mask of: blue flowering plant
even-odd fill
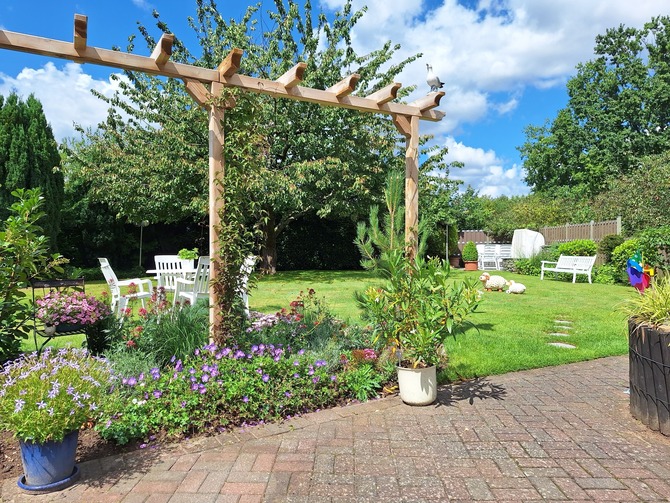
[[[36,317],[46,325],[75,324],[90,326],[95,324],[109,316],[111,312],[110,306],[106,302],[99,300],[93,296],[87,296],[84,292],[76,291],[63,292],[54,290],[47,293],[44,297],[36,299],[35,303],[37,307]]]
[[[91,356],[85,349],[71,348],[53,349],[47,346],[41,354],[31,353],[6,363],[0,372],[0,427],[12,433],[17,440],[38,443],[49,441],[60,441],[68,434],[91,422],[95,422],[114,381],[114,377],[109,364],[106,360]]]

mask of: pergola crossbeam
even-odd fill
[[[341,98],[349,95],[354,91],[357,84],[360,79],[360,74],[353,74],[346,77],[336,84],[327,89],[325,91],[334,94],[337,98]]]
[[[161,37],[153,52],[152,53],[151,57],[155,62],[157,66],[161,67],[170,59],[172,52],[172,47],[174,40],[174,35],[170,34],[164,33]]]
[[[379,105],[383,104],[396,99],[398,90],[403,86],[399,83],[393,83],[381,89],[366,96],[366,99],[371,100],[375,102]]]
[[[218,73],[220,78],[224,78],[229,77],[235,74],[239,69],[241,64],[241,60],[243,53],[242,49],[234,48],[228,54],[224,60],[219,64],[218,69]]]
[[[441,91],[439,92],[432,92],[423,97],[420,98],[409,104],[409,106],[419,109],[422,113],[436,107],[439,106],[440,100],[446,94]]]
[[[87,16],[78,14],[76,14],[74,20],[74,30],[73,41],[74,47],[77,52],[80,52],[86,49],[87,43]]]
[[[284,86],[285,89],[296,87],[303,79],[307,64],[303,62],[299,62],[275,81]]]

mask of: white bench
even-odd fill
[[[582,274],[587,275],[589,283],[591,283],[591,272],[597,256],[567,256],[561,255],[557,262],[549,261],[542,261],[541,266],[541,280],[543,279],[545,271],[573,274],[573,283],[576,283],[576,274]]]

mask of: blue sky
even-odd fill
[[[378,48],[389,39],[402,45],[398,58],[422,52],[423,56],[399,75],[395,81],[418,87],[409,100],[426,94],[425,64],[430,62],[443,83],[446,94],[439,108],[447,114],[441,123],[421,122],[421,132],[433,134],[437,143],[450,147],[449,159],[464,162],[465,168],[452,171],[451,177],[463,180],[481,193],[493,196],[525,194],[529,189],[523,182],[522,164],[516,148],[525,141],[524,128],[529,124],[540,125],[566,104],[565,82],[575,73],[576,64],[592,58],[595,35],[620,24],[639,27],[654,16],[665,14],[661,0],[432,0],[353,0],[355,9],[367,4],[368,10],[351,35],[358,53],[367,53]],[[157,39],[160,34],[150,13],[157,9],[176,35],[193,51],[198,50],[185,19],[195,13],[195,0],[1,0],[0,5],[0,29],[68,41],[72,39],[74,13],[88,15],[88,44],[102,48],[125,47],[129,35],[137,33],[137,22],[144,24]],[[110,95],[116,86],[108,77],[114,70],[0,49],[0,94],[6,95],[13,90],[24,96],[34,93],[44,106],[46,115],[58,139],[74,135],[73,122],[92,127],[104,119],[106,112],[102,102],[90,95],[89,88]],[[225,18],[239,18],[249,2],[218,0],[219,9]],[[322,9],[327,13],[342,6],[345,0],[312,0],[314,11]],[[263,11],[275,4],[270,0],[262,0]],[[135,50],[142,54],[142,41]]]

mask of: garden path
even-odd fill
[[[5,480],[0,489],[0,501],[7,502],[66,500],[76,502],[307,502],[506,501],[667,501],[670,494],[670,439],[633,420],[628,411],[628,357],[613,357],[579,363],[494,376],[442,388],[433,407],[407,407],[396,397],[317,412],[279,424],[253,427],[211,437],[191,440],[152,451],[139,451],[81,463],[82,478],[75,486],[53,495],[31,496],[20,493],[14,480]]]

